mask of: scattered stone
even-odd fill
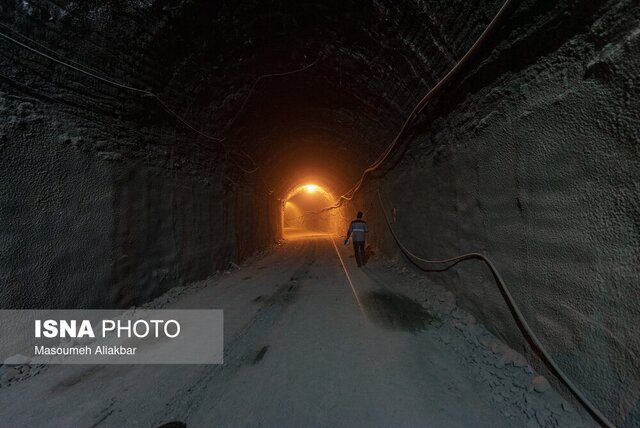
[[[536,409],[535,414],[536,420],[538,421],[539,425],[545,427],[549,425],[548,422],[551,417],[551,413],[545,409]]]
[[[494,339],[489,343],[489,346],[491,350],[494,354],[499,354],[503,348],[503,345],[498,341]]]
[[[524,358],[521,358],[523,359],[515,360],[511,363],[516,367],[521,368],[525,367],[528,364]]]
[[[10,382],[15,379],[20,375],[20,371],[17,367],[13,367],[9,369],[3,374],[1,379],[3,383],[7,383]]]
[[[526,385],[519,381],[520,380],[514,379],[512,383],[513,385],[519,389],[526,389]]]
[[[489,336],[484,336],[480,338],[479,342],[486,350],[490,349],[491,341],[491,337]]]
[[[533,378],[532,381],[534,388],[535,391],[541,393],[548,391],[550,389],[550,385],[546,378],[540,375]]]

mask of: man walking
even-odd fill
[[[357,265],[359,267],[363,266],[366,262],[365,253],[365,238],[368,231],[367,223],[362,219],[363,215],[362,211],[357,213],[357,218],[351,222],[347,234],[344,244],[348,244],[349,238],[353,237],[353,243]]]

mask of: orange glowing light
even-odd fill
[[[308,184],[304,186],[304,189],[309,193],[313,193],[317,191],[318,190],[318,186],[313,184]]]

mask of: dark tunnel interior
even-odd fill
[[[618,427],[640,426],[639,312],[640,244],[640,4],[631,0],[530,0],[526,1],[430,0],[1,0],[0,5],[0,305],[2,309],[107,309],[140,307],[180,287],[226,274],[275,246],[313,235],[337,236],[339,245],[357,211],[363,211],[369,226],[367,241],[373,264],[394,260],[448,291],[455,303],[548,376],[564,398],[579,404],[525,340],[490,271],[478,260],[421,272],[396,242],[429,259],[442,259],[475,251],[491,257],[530,325],[572,380]],[[365,173],[384,154],[384,162]]]

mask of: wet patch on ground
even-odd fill
[[[261,361],[264,357],[269,348],[268,344],[267,346],[262,347],[258,352],[254,358],[252,365],[255,365]]]
[[[245,276],[247,277],[243,277],[242,280],[248,280],[252,278],[251,276]]]
[[[362,301],[366,314],[371,320],[385,328],[413,332],[417,332],[424,331],[426,328],[440,325],[439,319],[418,303],[406,296],[384,291],[378,291],[374,292],[370,292],[363,296]]]
[[[263,300],[263,296],[261,295],[253,299],[253,302],[261,302]]]

